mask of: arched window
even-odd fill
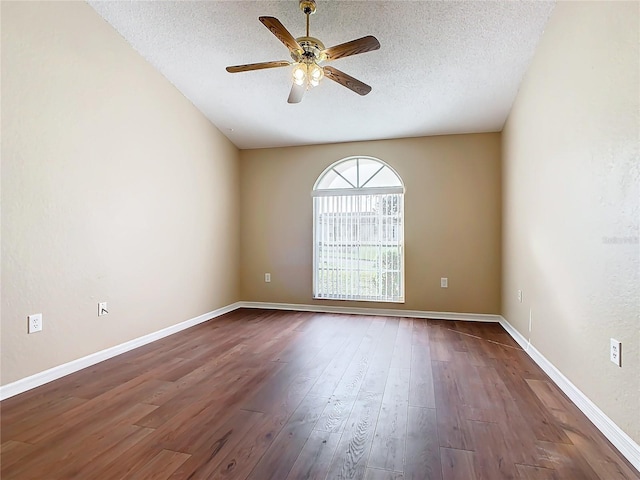
[[[388,165],[380,160],[370,157],[350,157],[332,164],[318,177],[312,193],[314,208],[314,298],[323,299],[357,300],[391,302],[404,302],[404,241],[403,213],[404,186],[398,174]]]

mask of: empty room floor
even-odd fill
[[[385,317],[272,311],[241,309],[1,402],[2,440],[1,479],[278,479],[462,479],[559,479],[640,479],[637,471],[626,461],[498,324]]]

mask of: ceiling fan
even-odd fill
[[[380,48],[380,42],[373,36],[367,36],[325,49],[321,41],[309,35],[309,16],[316,12],[316,0],[299,0],[299,7],[306,16],[306,36],[294,38],[277,18],[265,16],[258,17],[261,22],[289,49],[293,62],[284,60],[232,66],[225,68],[228,72],[233,73],[289,66],[293,66],[293,84],[287,103],[300,103],[306,90],[318,85],[323,77],[327,77],[360,95],[367,95],[371,90],[370,86],[331,66],[322,63],[353,55],[369,52]]]

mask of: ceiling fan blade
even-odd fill
[[[291,52],[302,52],[303,50],[296,40],[282,24],[279,20],[274,17],[262,16],[258,18]]]
[[[226,70],[230,73],[235,73],[248,71],[255,70],[289,66],[291,62],[285,61],[272,61],[270,62],[265,62],[232,66],[226,67]]]
[[[299,85],[293,82],[292,88],[290,94],[288,98],[288,103],[293,104],[300,103],[305,93],[306,89],[304,85]]]
[[[360,95],[364,96],[370,92],[372,88],[368,85],[333,67],[329,66],[324,66],[323,70],[326,77],[346,87]]]
[[[366,36],[361,38],[325,49],[322,53],[326,55],[326,60],[332,60],[358,54],[369,52],[380,48],[380,43],[374,36]]]

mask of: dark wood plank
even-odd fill
[[[131,460],[136,457],[131,452],[141,451],[137,449],[138,445],[154,432],[155,430],[141,427],[138,427],[133,433],[110,448],[99,451],[97,456],[93,457],[91,461],[78,469],[75,474],[75,478],[98,478],[102,479],[115,478],[123,478],[121,477],[112,477],[107,474],[112,465],[117,464],[122,467],[127,467],[131,465]]]
[[[270,479],[277,480],[282,480],[288,475],[309,437],[313,428],[318,420],[327,403],[328,399],[321,397],[306,396],[289,420],[278,434],[247,479],[262,480]]]
[[[539,441],[537,443],[540,448],[544,450],[559,478],[563,480],[567,479],[596,480],[601,479],[580,453],[579,449],[576,446],[559,443],[545,442]]]
[[[413,319],[406,318],[399,319],[398,329],[393,350],[390,368],[405,369],[409,369],[411,361],[411,350],[413,330]]]
[[[409,403],[410,381],[410,369],[398,368],[390,368],[387,377],[386,386],[383,397],[383,402],[388,403]]]
[[[460,337],[450,330],[448,322],[439,320],[437,321],[430,321],[427,329],[429,333],[429,343],[431,354],[431,358],[435,361],[448,362],[453,360],[452,353],[454,350],[452,347],[454,343],[462,342],[461,341]]]
[[[482,422],[470,421],[469,424],[475,441],[474,470],[478,479],[518,479],[518,474],[513,457],[512,458],[510,448],[498,424]]]
[[[342,433],[346,425],[348,419],[353,409],[356,400],[356,396],[350,397],[340,397],[332,396],[329,400],[316,425],[315,429],[321,431],[337,433]]]
[[[158,408],[150,405],[138,408],[136,403],[131,402],[131,398],[145,397],[158,386],[158,382],[145,374],[130,380],[108,391],[101,395],[83,403],[60,414],[52,417],[13,437],[13,439],[24,441],[28,443],[39,443],[48,442],[55,443],[66,439],[69,431],[73,431],[79,434],[85,434],[87,429],[94,427],[98,428],[104,417],[110,418],[112,422],[118,421],[124,416],[132,415],[127,419],[135,421]]]
[[[252,388],[253,392],[249,394],[249,398],[239,406],[246,410],[268,413],[273,409],[277,407],[283,391],[287,391],[301,375],[304,370],[294,363],[279,363],[275,363],[269,374],[264,380],[261,388]]]
[[[4,419],[4,405],[2,411],[3,420],[0,434],[3,442],[7,439],[27,438],[25,432],[33,430],[39,431],[42,427],[42,423],[58,416],[87,402],[86,399],[71,397],[59,398],[55,397],[54,401],[46,403],[37,408],[25,408],[22,414],[14,415],[9,418]]]
[[[389,471],[400,472],[404,472],[404,459],[406,435],[398,436],[379,435],[374,437],[369,458],[368,468],[379,469],[383,469]]]
[[[385,327],[386,321],[382,320],[372,321],[366,333],[362,339],[355,354],[352,359],[334,390],[331,394],[342,397],[354,396],[358,394],[370,365],[374,363],[376,358],[380,352],[378,349]],[[386,379],[386,370],[382,376]],[[382,390],[385,388],[383,384]]]
[[[338,446],[327,478],[338,479],[356,479],[364,476],[382,400],[382,394],[361,392],[356,401]]]
[[[340,329],[317,353],[307,351],[304,356],[296,358],[292,361],[302,364],[307,376],[315,378],[319,380],[321,376],[331,365],[337,356],[341,356],[341,353],[346,349],[350,338],[348,334]],[[321,387],[317,392],[322,392]]]
[[[392,318],[386,320],[384,327],[381,333],[379,342],[375,345],[370,362],[361,386],[361,390],[376,393],[384,393],[386,384],[387,377],[392,359],[399,326],[398,320]]]
[[[557,476],[557,472],[555,470],[527,465],[523,465],[517,464],[516,466],[518,474],[520,479],[525,480],[562,480]]]
[[[438,429],[435,409],[410,406],[408,410],[408,421],[404,477],[407,480],[442,480],[442,472],[440,452],[438,438]]]
[[[578,438],[579,443],[583,439],[596,445],[598,450],[602,453],[601,458],[607,463],[612,462],[611,457],[614,457],[613,463],[621,462],[625,464],[628,470],[633,470],[633,468],[628,462],[602,435],[588,420],[584,414],[550,381],[546,380],[526,379],[528,385],[554,419],[566,432],[574,445],[575,443],[574,439]],[[572,437],[569,431],[580,437]]]
[[[458,376],[463,393],[466,419],[498,424],[506,441],[510,446],[512,456],[515,462],[527,465],[553,468],[544,450],[539,447],[528,419],[523,416],[520,409],[494,367],[468,366],[470,375]]]
[[[80,455],[78,454],[82,449],[82,445],[72,447],[61,457],[51,464],[51,470],[56,472],[56,475],[60,478],[80,478],[79,473],[82,471],[87,471],[87,467],[91,465],[96,457],[100,456],[101,452],[108,451],[113,452],[115,448],[130,439],[147,438],[148,430],[138,426],[125,424],[116,426],[106,431],[99,430],[84,438],[85,443],[92,445],[93,449]],[[26,473],[25,476],[30,477],[30,474]]]
[[[170,477],[174,471],[190,458],[190,455],[185,453],[175,452],[168,450],[161,450],[157,455],[135,472],[135,480],[164,480]]]
[[[468,410],[493,410],[494,406],[490,393],[488,391],[482,376],[487,367],[482,367],[474,366],[469,360],[465,351],[463,360],[458,356],[454,361],[456,372],[456,382],[460,396],[461,404]]]
[[[622,463],[616,452],[604,440],[598,439],[595,440],[585,435],[570,431],[566,431],[573,445],[577,447],[587,462],[600,478],[604,478],[614,480],[625,480],[638,478],[635,472],[623,462]]]
[[[235,445],[222,460],[217,468],[199,472],[210,476],[201,478],[217,477],[222,478],[246,478],[252,471],[260,459],[272,445],[274,441],[295,412],[299,412],[297,416],[291,420],[290,428],[301,426],[302,430],[307,432],[311,430],[326,403],[326,399],[306,395],[315,380],[305,377],[300,377],[285,390],[280,392],[280,396],[273,399],[273,406],[269,408],[263,419],[244,435],[243,441]],[[282,446],[275,445],[276,452]],[[286,443],[286,438],[280,440]]]
[[[244,435],[243,439],[234,446],[221,461],[216,469],[208,469],[198,476],[192,477],[205,479],[214,478],[247,478],[260,459],[269,448],[278,434],[286,423],[292,412],[286,408],[277,414],[267,414],[263,419]],[[291,404],[289,407],[295,408]]]
[[[411,362],[410,384],[409,405],[416,406],[430,408],[435,408],[434,382],[430,352],[428,346],[418,345],[412,345]]]
[[[323,370],[309,393],[315,396],[329,396],[333,395],[345,372],[350,365],[357,352],[358,347],[362,341],[362,332],[356,333],[351,334],[343,346],[342,354],[334,356],[329,363]]]
[[[453,362],[432,362],[434,378],[435,401],[437,412],[438,435],[440,446],[450,448],[465,450],[474,450],[473,436],[465,415],[463,400],[459,390],[457,377],[458,373]]]
[[[399,472],[403,472],[407,425],[409,392],[408,391],[408,379],[405,374],[406,370],[392,369],[388,375],[387,383],[390,389],[385,390],[377,423],[369,460],[368,467]]]
[[[105,430],[99,418],[88,420],[81,424],[70,422],[69,426],[57,430],[49,435],[43,435],[44,440],[36,444],[38,448],[33,451],[28,462],[21,462],[13,464],[3,472],[3,478],[45,478],[51,470],[58,471],[64,468],[78,468],[88,460],[98,455],[101,450],[120,441],[138,428],[132,425],[136,420],[155,407],[141,404],[124,404],[116,412],[109,410],[111,423],[109,429]],[[82,453],[88,445],[92,446],[87,452]],[[58,453],[52,456],[52,451]]]
[[[26,457],[30,457],[37,448],[35,445],[12,440],[8,440],[0,445],[0,457],[2,461],[0,463],[0,478],[5,475],[7,475],[8,468],[17,463]]]
[[[282,362],[292,362],[301,363],[310,362],[323,349],[331,344],[341,340],[345,336],[338,326],[344,323],[345,319],[339,316],[332,317],[328,316],[322,319],[322,324],[314,321],[314,317],[318,317],[318,314],[305,312],[299,313],[306,320],[296,328],[296,332],[300,332],[297,338],[291,340],[284,349],[273,356],[271,360]]]
[[[531,389],[527,383],[526,379],[518,369],[516,360],[522,355],[526,355],[521,351],[511,350],[509,353],[509,359],[500,359],[495,364],[496,370],[504,382],[521,412],[527,412],[522,416],[526,418],[537,440],[559,443],[571,443],[561,426],[543,404]],[[521,358],[517,361],[523,361]]]
[[[329,470],[331,462],[339,442],[341,434],[314,430],[310,434],[308,439],[285,480],[324,480]]]
[[[474,375],[478,377],[481,382],[481,386],[477,398],[472,398],[469,403],[464,405],[464,409],[466,418],[473,420],[497,423],[503,420],[508,423],[513,419],[521,415],[521,411],[501,377],[493,366],[470,366],[469,368]],[[471,389],[464,393],[467,397],[473,397],[473,390]]]
[[[181,465],[169,478],[180,479],[188,478],[193,479],[208,479],[224,464],[227,455],[232,452],[250,436],[250,432],[254,431],[262,426],[267,418],[265,414],[241,410],[237,410],[234,415],[229,417],[218,429],[208,434],[200,443],[189,448],[193,453],[188,460]]]
[[[468,480],[477,478],[474,467],[474,453],[469,451],[463,450],[444,448],[440,449],[443,476],[443,480]]]
[[[255,391],[255,387],[275,374],[277,370],[285,366],[272,362],[255,365],[244,362],[229,362],[220,366],[214,360],[174,383],[174,389],[181,391],[180,395],[173,395],[157,409],[137,422],[138,425],[153,428],[157,428],[165,424],[177,415],[186,415],[189,419],[201,411],[211,407],[215,409],[224,407],[224,405],[233,403],[233,399],[244,398],[247,393]]]
[[[404,476],[402,473],[394,472],[372,468],[367,468],[365,475],[364,480],[404,480]]]
[[[414,319],[412,323],[413,328],[411,334],[411,344],[424,347],[430,347],[430,340],[429,329],[430,321],[422,319]]]

